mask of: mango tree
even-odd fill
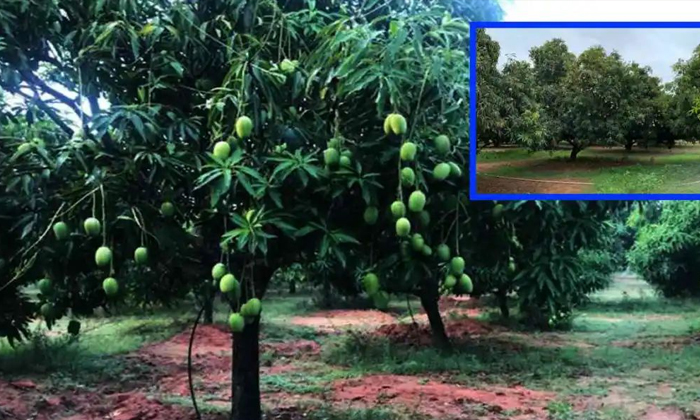
[[[678,61],[673,67],[675,73],[675,77],[673,81],[669,83],[672,94],[669,100],[669,111],[671,130],[676,139],[697,140],[700,136],[700,122],[697,117],[692,111],[696,104],[697,97],[700,97],[700,60],[700,45],[694,49],[691,57],[687,59]]]
[[[258,335],[264,296],[274,271],[292,264],[324,260],[331,269],[347,271],[350,259],[371,250],[367,268],[381,272],[401,249],[395,236],[406,237],[410,221],[382,220],[384,234],[357,227],[372,219],[374,205],[385,217],[388,201],[399,198],[426,228],[426,207],[443,233],[424,232],[432,245],[456,237],[459,199],[456,190],[463,191],[466,121],[466,24],[450,0],[442,2],[338,5],[333,2],[284,2],[263,1],[200,3],[196,4],[124,1],[42,3],[29,8],[20,0],[0,5],[3,33],[1,85],[53,123],[55,134],[29,130],[4,143],[12,159],[3,160],[3,184],[20,187],[23,204],[9,229],[23,244],[13,255],[9,270],[12,286],[38,283],[41,303],[53,305],[42,314],[50,322],[66,313],[87,314],[96,306],[110,307],[121,298],[144,303],[167,301],[195,290],[206,306],[216,290],[229,304],[233,343],[233,384],[232,419],[261,419]],[[431,278],[430,289],[407,283],[403,290],[421,290],[432,306],[438,282]],[[398,188],[415,162],[413,188]],[[462,273],[464,264],[458,258],[449,263],[452,273]],[[27,174],[16,171],[21,164],[32,168]],[[408,265],[404,273],[420,272]],[[445,206],[439,200],[456,198]]]
[[[463,247],[468,269],[475,279],[475,295],[493,294],[504,317],[509,317],[508,296],[515,298],[523,321],[542,328],[550,328],[567,321],[574,306],[582,302],[588,294],[605,287],[615,266],[609,240],[613,226],[607,221],[625,203],[607,202],[517,201],[493,205],[489,203],[470,205],[470,216],[463,229],[469,233],[464,239]]]
[[[561,119],[565,129],[566,139],[572,146],[570,159],[574,161],[580,151],[591,145],[608,145],[624,143],[625,133],[621,121],[622,116],[621,110],[626,99],[623,95],[623,89],[626,70],[621,58],[617,53],[607,54],[602,47],[592,47],[581,53],[576,59],[563,81],[565,92],[562,105],[563,109]]]
[[[562,101],[566,93],[563,83],[566,75],[575,61],[575,55],[569,51],[568,47],[562,39],[555,38],[529,50],[529,56],[533,64],[533,70],[536,86],[537,102],[541,104],[543,109],[542,114],[547,143],[546,148],[555,148],[563,140],[567,139],[567,133],[562,121]]]
[[[477,78],[476,109],[477,118],[476,125],[478,144],[485,145],[493,144],[498,146],[508,140],[506,133],[505,104],[509,97],[504,90],[502,77],[498,69],[498,62],[500,54],[500,45],[487,34],[485,29],[478,29],[477,34],[477,67],[476,74]]]

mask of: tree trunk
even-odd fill
[[[260,318],[258,317],[251,323],[246,325],[242,333],[233,334],[232,375],[232,401],[231,420],[260,420],[262,416],[260,391],[259,384],[260,380],[259,371],[259,332]]]
[[[289,285],[289,294],[296,294],[296,281],[293,279],[291,279]]]
[[[433,342],[436,347],[443,349],[450,349],[451,345],[445,329],[445,327],[439,311],[438,300],[437,294],[423,291],[420,296],[421,303],[427,315],[431,329]]]
[[[213,302],[214,296],[205,296],[203,300],[203,306],[204,310],[203,319],[203,324],[213,324]]]
[[[508,319],[510,315],[507,298],[507,294],[503,291],[498,291],[496,294],[501,314],[504,319]]]
[[[571,151],[569,160],[574,162],[578,154],[581,150],[581,148],[575,145],[574,145]]]
[[[330,281],[326,278],[324,278],[323,291],[324,306],[327,308],[331,308],[332,304],[331,289],[331,285]]]
[[[630,140],[625,143],[625,150],[629,152],[630,151],[632,150],[633,145],[633,141]]]

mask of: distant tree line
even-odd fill
[[[563,39],[553,39],[529,50],[530,61],[510,59],[502,69],[497,68],[501,46],[481,28],[477,37],[477,139],[479,147],[516,144],[531,150],[555,149],[562,142],[570,144],[571,150],[570,158],[574,160],[580,151],[592,145],[623,146],[629,151],[635,146],[665,145],[671,148],[677,139],[695,141],[700,138],[700,101],[700,46],[696,48],[691,58],[674,64],[675,78],[671,83],[662,84],[660,79],[652,75],[651,69],[623,59],[617,52],[608,53],[601,46],[593,46],[577,56],[570,52]]]

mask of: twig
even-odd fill
[[[197,405],[194,388],[192,372],[192,349],[193,347],[196,329],[206,307],[207,306],[203,305],[199,312],[194,324],[192,330],[189,342],[188,351],[188,379],[190,392],[193,405],[196,414],[198,419],[201,420],[202,418]]]
[[[409,296],[407,293],[406,298],[407,308],[408,308],[410,316],[411,316],[412,322],[414,326],[418,324],[417,323],[415,320],[414,315],[412,308],[410,304]]]
[[[35,247],[44,239],[51,229],[54,221],[59,217],[62,209],[65,205],[65,203],[62,203],[58,210],[54,214],[51,219],[45,230],[39,238],[28,248],[24,251],[20,257],[21,258],[25,256],[28,253]],[[11,260],[15,258],[13,257]]]

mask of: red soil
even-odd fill
[[[193,350],[193,374],[195,385],[195,392],[218,396],[223,400],[230,398],[231,352],[231,334],[225,327],[215,326],[202,326],[197,328]],[[152,363],[156,366],[166,368],[159,382],[155,384],[161,392],[183,396],[190,396],[186,360],[190,331],[185,331],[166,341],[147,346],[132,355],[144,363]],[[261,345],[261,351],[270,352],[283,358],[293,357],[297,360],[320,354],[320,346],[316,342],[308,340],[298,340],[290,342],[268,343]],[[285,364],[261,366],[261,374],[274,374],[292,370],[296,367]]]
[[[685,417],[680,411],[671,409],[663,410],[656,408],[652,408],[647,411],[641,419],[642,420],[684,420]]]
[[[527,417],[510,417],[514,418],[544,418],[546,414],[544,409],[549,401],[555,398],[556,394],[531,390],[518,386],[508,388],[496,387],[481,389],[473,389],[451,384],[409,376],[391,375],[376,375],[355,379],[339,381],[334,385],[333,399],[338,402],[348,401],[360,406],[371,407],[381,404],[399,405],[422,414],[438,418],[475,418],[467,414],[478,405],[486,405],[491,412],[514,411]]]
[[[380,327],[373,334],[387,337],[393,341],[409,345],[422,346],[431,345],[432,335],[429,325],[421,324],[416,325],[412,324],[393,324]],[[451,339],[459,341],[469,337],[479,336],[491,333],[497,331],[497,327],[493,326],[481,321],[470,319],[462,319],[453,321],[447,321],[446,326],[447,334]]]
[[[297,340],[290,342],[270,343],[262,345],[262,350],[273,353],[277,356],[290,357],[295,357],[297,360],[305,357],[318,355],[322,349],[319,344],[310,340]]]
[[[327,310],[292,318],[291,323],[295,325],[311,327],[323,332],[333,333],[348,329],[361,329],[370,330],[396,323],[396,317],[387,313],[375,310]],[[444,317],[451,313],[475,317],[482,313],[477,308],[481,306],[479,300],[466,297],[450,297],[441,297],[439,305]],[[427,323],[427,318],[421,308],[414,308],[414,319],[420,323]]]
[[[0,381],[0,418],[6,418],[2,416],[6,416],[11,419],[13,418],[22,419],[29,417],[29,416],[32,411],[25,396],[26,392],[10,383]]]
[[[483,302],[477,298],[470,297],[456,296],[444,296],[440,298],[439,305],[440,311],[446,311],[452,309],[474,309],[479,308],[483,306]]]
[[[330,310],[315,313],[310,315],[296,317],[292,318],[291,323],[295,325],[312,327],[319,330],[327,332],[335,332],[339,330],[351,328],[360,328],[364,329],[371,328],[375,328],[382,325],[394,323],[395,317],[386,313],[374,310]]]
[[[184,420],[194,418],[194,411],[178,405],[165,404],[146,395],[160,394],[190,397],[187,370],[187,353],[190,334],[187,330],[165,341],[148,345],[135,352],[125,356],[131,379],[123,382],[105,384],[94,390],[80,390],[53,395],[47,389],[28,380],[20,380],[13,382],[0,382],[0,419],[17,420],[31,418],[38,420],[88,420],[108,418],[112,420]],[[230,399],[231,334],[225,327],[211,326],[200,326],[197,330],[193,351],[193,375],[196,393],[199,397],[207,393],[211,398],[210,404],[228,406]],[[265,344],[262,349],[281,357],[280,361],[292,356],[296,358],[317,355],[320,351],[319,344],[308,340]],[[295,366],[283,363],[269,364],[261,367],[261,375],[272,374],[293,370]],[[263,395],[263,401],[275,407],[279,406],[279,394]],[[272,418],[303,418],[303,412],[293,414],[281,414]]]
[[[200,356],[207,354],[218,354],[230,352],[232,342],[231,333],[222,326],[202,325],[197,328],[193,349],[193,357]],[[144,354],[160,356],[179,360],[183,357],[187,357],[187,353],[191,331],[187,330],[165,341],[148,345],[137,352],[139,354]]]
[[[58,419],[65,420],[90,420],[108,418],[112,420],[184,420],[196,418],[191,410],[175,405],[163,404],[159,400],[146,397],[143,393],[133,392],[105,395],[98,392],[82,391],[66,392],[56,396],[44,396],[41,387],[29,391],[25,390],[20,391],[11,384],[0,382],[0,418],[15,420],[32,418],[38,420]]]

